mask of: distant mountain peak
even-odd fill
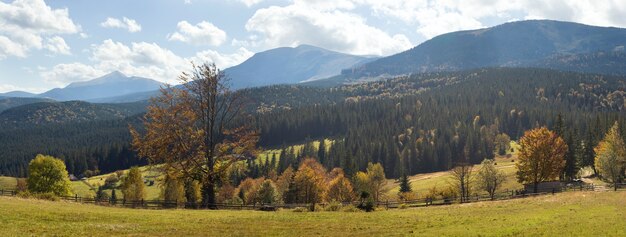
[[[371,58],[346,54],[329,50],[307,44],[303,44],[295,47],[281,47],[257,53],[239,65],[226,69],[225,72],[231,79],[233,89],[235,89],[281,84],[292,84],[334,76],[340,74],[342,69],[351,67],[358,64],[371,61]]]
[[[121,96],[141,92],[157,90],[161,87],[161,83],[151,79],[139,77],[129,77],[119,71],[115,71],[91,80],[71,83],[71,84],[64,88],[57,88],[40,95],[41,97],[50,98],[63,101],[70,100],[91,100],[104,98]]]
[[[114,71],[113,71],[108,74],[102,77],[129,77],[127,76],[123,73],[117,70],[116,70]]]

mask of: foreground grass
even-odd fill
[[[45,201],[0,197],[0,228],[5,236],[45,235],[60,236],[100,236],[121,235],[144,236],[315,236],[396,236],[412,235],[433,236],[500,236],[504,235],[589,236],[626,236],[626,192],[572,192],[534,198],[447,206],[381,211],[370,213],[325,212],[307,213],[297,213],[289,211],[270,212],[250,211],[160,210],[143,210],[103,207],[84,204],[60,202],[53,203]]]

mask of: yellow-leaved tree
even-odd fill
[[[61,160],[53,157],[39,154],[29,164],[29,174],[27,181],[28,191],[35,193],[52,193],[58,196],[62,196],[71,194],[70,183],[69,177],[64,162]]]
[[[123,194],[126,201],[135,202],[142,201],[146,196],[145,186],[141,172],[138,167],[132,167],[129,171],[127,175],[122,177],[121,188]]]
[[[305,158],[301,163],[294,177],[294,182],[296,187],[297,199],[298,201],[312,204],[317,203],[323,200],[323,196],[326,191],[326,171],[324,167],[314,159],[310,158]]]
[[[331,181],[329,182],[327,191],[326,196],[327,201],[331,201],[348,202],[353,201],[355,197],[353,187],[349,179],[345,177],[343,171],[339,168],[335,168],[331,173],[335,174]]]
[[[567,150],[567,146],[563,139],[553,132],[544,127],[533,129],[525,132],[524,136],[520,140],[519,160],[516,165],[517,169],[517,178],[520,183],[533,185],[533,191],[537,193],[539,183],[558,179],[565,165],[565,161],[564,157]]]
[[[612,183],[613,183],[614,189],[617,190],[617,183],[621,182],[624,177],[624,171],[626,167],[626,150],[624,142],[619,133],[619,124],[616,122],[607,133],[602,141],[594,149],[596,153],[595,162],[595,167],[602,178]]]

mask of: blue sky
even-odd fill
[[[626,4],[621,0],[591,1],[587,0],[512,0],[508,1],[486,0],[230,0],[111,0],[104,1],[88,0],[0,0],[0,92],[18,90],[41,92],[56,87],[62,87],[72,82],[88,80],[118,70],[128,75],[148,77],[164,82],[174,83],[178,74],[190,66],[190,61],[214,61],[221,69],[236,65],[258,52],[277,47],[292,47],[301,44],[309,44],[349,54],[386,56],[408,49],[439,34],[460,30],[488,27],[511,21],[529,19],[551,19],[577,22],[594,25],[626,27]]]

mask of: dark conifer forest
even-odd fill
[[[259,145],[264,148],[281,149],[293,144],[304,144],[323,139],[334,140],[326,153],[309,146],[299,153],[285,148],[276,164],[280,172],[288,166],[296,166],[304,156],[316,157],[326,168],[342,167],[348,175],[365,169],[368,162],[379,162],[384,166],[387,177],[398,178],[404,173],[408,175],[449,169],[458,162],[480,163],[483,159],[494,157],[496,136],[503,133],[517,140],[527,129],[543,126],[558,130],[575,149],[571,153],[593,164],[593,147],[616,120],[625,128],[626,98],[626,77],[597,75],[529,68],[491,68],[467,71],[416,74],[380,81],[332,87],[274,86],[240,90],[249,100],[247,109],[249,117],[240,121],[253,121],[261,136]],[[0,131],[0,175],[25,176],[28,162],[39,153],[49,154],[65,160],[70,173],[80,175],[91,172],[105,173],[147,163],[145,159],[140,159],[130,147],[130,136],[128,125],[139,126],[142,111],[124,114],[123,118],[110,117],[89,121],[67,118],[46,119],[46,114],[28,107],[42,104],[30,104],[8,109],[0,114],[2,125]],[[75,112],[79,116],[83,114],[100,114],[102,106],[96,105]],[[11,121],[16,112],[30,118],[44,118],[25,121]],[[55,113],[52,108],[45,113]]]

